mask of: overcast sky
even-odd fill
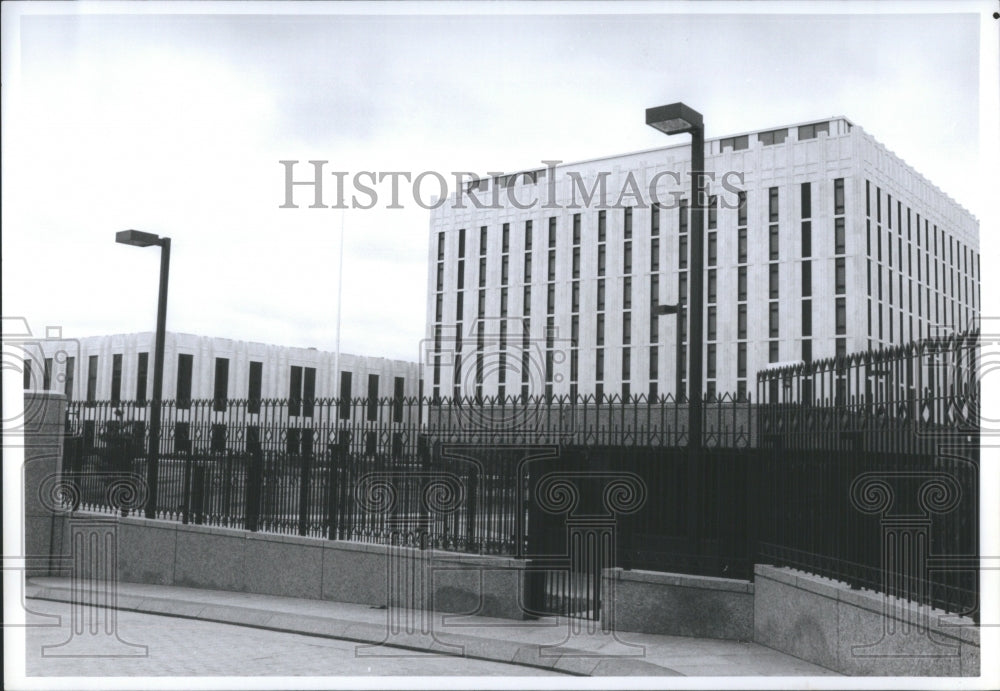
[[[168,325],[169,330],[333,350],[340,212],[328,209],[284,209],[284,159],[327,160],[328,171],[499,171],[539,167],[541,159],[577,160],[666,145],[665,137],[644,125],[644,108],[681,99],[705,114],[708,138],[842,114],[864,128],[977,216],[982,223],[984,270],[990,257],[996,193],[983,173],[982,112],[994,113],[996,91],[981,92],[981,20],[994,6],[986,3],[919,3],[893,15],[827,13],[869,10],[841,3],[811,6],[815,14],[719,14],[727,7],[712,2],[693,8],[710,14],[680,14],[669,5],[616,6],[593,4],[540,8],[557,14],[515,14],[539,8],[485,4],[473,7],[481,14],[437,15],[445,6],[245,5],[237,11],[273,14],[178,14],[186,7],[103,6],[88,16],[85,5],[3,7],[3,313],[26,316],[36,331],[59,324],[68,336],[153,330],[159,252],[114,244],[115,231],[133,227],[173,238]],[[428,213],[403,194],[404,210],[353,210],[346,212],[342,351],[415,360],[424,330]],[[801,11],[805,5],[783,2],[769,11]],[[758,4],[734,11],[769,10]],[[401,15],[419,8],[432,14]]]

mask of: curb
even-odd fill
[[[469,635],[447,633],[423,635],[417,633],[394,636],[392,643],[386,643],[386,627],[368,623],[330,617],[312,616],[233,605],[224,605],[186,600],[119,594],[115,609],[249,627],[280,632],[365,643],[397,649],[434,653],[548,670],[576,676],[685,676],[675,670],[640,659],[602,657],[583,650],[560,647],[543,655],[542,646]],[[74,602],[71,588],[32,585],[29,581],[25,589],[25,598],[61,602]]]

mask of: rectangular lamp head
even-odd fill
[[[159,244],[160,239],[158,235],[146,232],[135,230],[124,230],[116,233],[116,242],[122,244],[130,245],[140,247],[145,247]]]
[[[703,119],[701,114],[682,103],[679,102],[646,110],[646,124],[669,135],[687,132],[703,127]]]

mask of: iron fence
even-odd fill
[[[725,396],[705,400],[702,447],[687,449],[687,405],[670,397],[596,398],[169,401],[163,405],[155,516],[162,519],[347,540],[522,557],[531,563],[530,610],[595,617],[600,613],[600,569],[608,566],[752,579],[754,563],[786,565],[976,617],[978,515],[977,340],[968,335],[760,373],[757,403]],[[69,407],[66,464],[81,509],[127,513],[146,508],[148,408],[131,402],[72,403]],[[917,557],[892,553],[892,545],[921,544]]]

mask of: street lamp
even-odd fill
[[[700,448],[702,441],[702,377],[703,325],[703,253],[704,231],[702,197],[704,177],[704,128],[702,115],[681,102],[668,105],[646,109],[646,124],[668,135],[691,133],[691,219],[690,266],[688,361],[689,448]],[[678,352],[680,347],[678,330]]]
[[[159,444],[160,440],[160,421],[162,398],[163,368],[168,279],[171,239],[154,234],[135,230],[126,230],[116,233],[116,243],[140,247],[145,247],[157,245],[161,248],[157,317],[153,371],[153,386],[151,403],[147,467],[148,496],[145,508],[145,518],[155,518],[157,501]]]

